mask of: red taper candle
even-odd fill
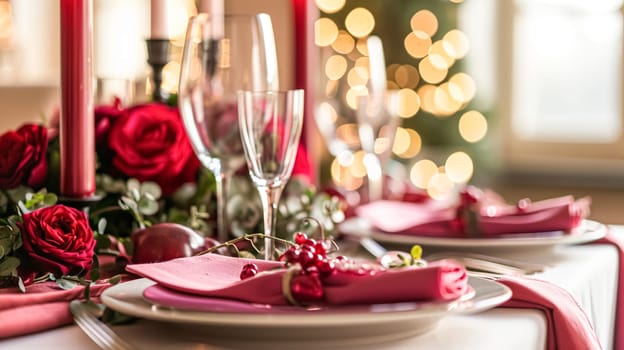
[[[87,198],[93,196],[95,192],[95,151],[92,76],[92,0],[60,0],[61,68],[61,100],[60,137],[60,188],[61,196],[74,199]]]

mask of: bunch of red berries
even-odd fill
[[[323,280],[333,274],[336,270],[336,266],[335,261],[339,262],[342,257],[334,258],[328,257],[328,250],[331,249],[331,244],[326,241],[316,241],[307,237],[307,235],[301,232],[297,232],[294,236],[294,244],[279,257],[279,261],[285,262],[286,267],[299,269],[292,277],[290,284],[290,292],[292,296],[297,302],[304,303],[323,300]],[[240,279],[246,279],[255,276],[258,271],[257,265],[253,263],[249,263],[244,265],[240,274]]]
[[[303,303],[319,301],[323,299],[324,294],[322,281],[336,271],[336,268],[332,258],[327,256],[328,250],[332,247],[327,241],[316,241],[307,237],[305,233],[297,232],[294,236],[295,245],[292,246],[278,258],[279,260],[285,262],[287,267],[298,266],[301,270],[293,276],[290,285],[290,291],[294,299]]]
[[[307,237],[305,233],[297,232],[294,236],[294,242],[297,244],[291,247],[279,257],[279,260],[285,262],[287,266],[298,264],[300,265],[303,273],[308,274],[318,274],[323,278],[327,277],[335,271],[335,267],[332,259],[327,257],[327,251],[330,247],[328,243],[324,241],[316,241]]]

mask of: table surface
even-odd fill
[[[555,283],[569,291],[584,309],[591,320],[604,349],[611,349],[613,345],[613,333],[615,314],[618,262],[617,250],[612,246],[601,244],[589,244],[576,246],[560,246],[550,250],[531,250],[499,252],[498,255],[546,264],[550,266],[544,271],[533,276]],[[429,332],[409,338],[378,343],[357,345],[341,344],[340,349],[421,349],[425,350],[444,349],[509,349],[514,350],[545,349],[546,323],[543,313],[532,309],[495,308],[478,314],[450,316],[445,317]],[[274,342],[251,343],[244,340],[244,329],[236,339],[207,339],[198,335],[197,331],[188,332],[171,324],[142,320],[128,325],[114,327],[115,331],[125,339],[141,348],[160,349],[233,349],[240,348],[271,349],[295,346],[299,349],[320,347],[314,344]],[[97,349],[96,345],[74,325],[58,329],[11,339],[0,342],[0,347],[8,349],[31,349],[44,347],[48,350],[75,348],[84,349]],[[624,238],[624,226],[611,226],[614,232]]]

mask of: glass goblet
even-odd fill
[[[245,163],[244,154],[237,122],[238,117],[236,99],[236,92],[243,89],[258,89],[269,90],[278,88],[278,71],[275,44],[271,20],[268,14],[248,15],[227,15],[223,18],[212,18],[205,14],[201,14],[190,19],[186,35],[181,65],[178,102],[185,128],[195,152],[202,164],[214,174],[216,181],[218,239],[223,242],[227,240],[229,233],[227,214],[228,185],[233,173]]]
[[[275,257],[273,240],[278,203],[282,192],[291,175],[302,129],[303,122],[304,90],[290,90],[285,92],[269,91],[256,92],[252,91],[241,91],[238,96],[239,116],[239,124],[243,146],[250,176],[258,191],[262,203],[265,240],[265,251],[264,255],[266,260],[273,260]]]

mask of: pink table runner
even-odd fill
[[[504,284],[512,290],[512,298],[501,306],[512,308],[533,308],[543,312],[547,322],[547,350],[597,350],[602,348],[586,314],[567,291],[560,287],[549,282],[527,277],[516,277],[506,276],[497,281]]]
[[[616,236],[613,232],[609,231],[605,237],[595,242],[597,244],[610,244],[616,247],[619,256],[617,295],[616,316],[614,328],[614,344],[613,348],[616,350],[624,350],[624,330],[621,328],[624,327],[624,241]]]

